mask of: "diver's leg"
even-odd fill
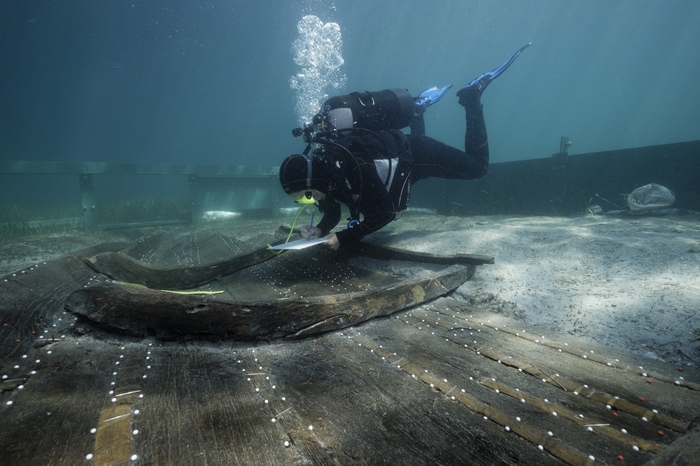
[[[465,152],[418,133],[413,133],[407,136],[411,147],[413,159],[412,170],[412,183],[430,177],[435,177],[451,179],[472,179],[479,178],[487,173],[489,162],[489,156],[488,141],[482,106],[480,99],[480,93],[473,89],[469,92],[463,92],[460,96],[460,103],[466,110]]]
[[[460,98],[459,103],[465,108],[466,116],[465,147],[465,152],[468,156],[473,158],[481,167],[482,171],[476,178],[480,177],[486,174],[489,164],[489,156],[488,137],[483,110],[483,106],[480,100],[481,92],[467,93],[458,94]]]
[[[407,135],[410,144],[413,158],[411,179],[412,183],[431,177],[451,179],[475,179],[484,175],[488,167],[488,146],[482,144],[476,157],[463,151],[426,136]]]
[[[489,157],[488,140],[482,105],[480,99],[483,92],[491,82],[503,73],[530,44],[529,43],[522,47],[507,61],[497,68],[481,75],[473,80],[463,88],[458,91],[459,102],[465,109],[466,114],[465,151],[463,152],[427,137],[416,133],[408,136],[411,146],[413,156],[412,183],[430,177],[437,177],[455,179],[471,179],[478,178],[486,174],[489,164]],[[442,93],[448,88],[443,88]]]
[[[503,73],[531,43],[528,43],[519,49],[510,59],[494,70],[483,74],[473,80],[464,87],[458,91],[459,104],[465,108],[466,114],[467,126],[465,136],[465,151],[467,155],[473,157],[482,166],[483,170],[480,177],[487,173],[489,162],[489,157],[488,140],[482,105],[480,101],[482,94],[489,84]]]
[[[411,121],[410,126],[410,134],[415,135],[420,135],[425,136],[425,123],[423,114],[422,113],[418,115],[414,115]]]

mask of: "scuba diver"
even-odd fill
[[[531,43],[527,43],[501,66],[476,78],[457,92],[459,103],[466,110],[465,152],[426,136],[423,115],[427,108],[439,101],[452,86],[428,88],[415,98],[405,89],[392,89],[375,92],[357,92],[328,99],[310,123],[292,131],[295,136],[303,136],[307,146],[303,154],[288,156],[281,165],[279,174],[282,189],[297,202],[303,204],[315,204],[324,215],[319,223],[301,227],[302,236],[309,239],[322,238],[332,250],[351,244],[380,229],[397,218],[407,206],[412,185],[429,177],[453,179],[476,179],[486,175],[489,164],[488,141],[481,100],[481,95],[491,82],[504,72]],[[331,233],[341,219],[341,204],[346,204],[351,213],[346,229]],[[406,134],[400,130],[409,126],[412,134]]]

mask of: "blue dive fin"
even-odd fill
[[[415,98],[416,108],[416,113],[420,114],[424,112],[428,107],[438,102],[446,93],[452,86],[452,83],[440,89],[433,87],[426,89],[419,94],[419,96]]]
[[[489,72],[485,73],[473,80],[463,88],[475,87],[479,91],[483,92],[487,85],[499,76],[514,62],[523,51],[533,43],[529,42],[518,50],[510,59],[497,68]]]

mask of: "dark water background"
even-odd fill
[[[289,1],[195,0],[125,1],[4,1],[0,9],[0,156],[3,160],[277,165],[285,155],[303,150],[302,142],[291,137],[290,129],[297,125],[290,77],[299,71],[291,50],[300,18],[312,13],[325,22],[337,22],[341,27],[346,91],[404,87],[415,93],[433,85],[455,84],[455,89],[427,115],[428,134],[458,147],[463,144],[464,118],[453,92],[476,76],[499,65],[524,43],[533,42],[508,72],[487,90],[484,99],[493,162],[547,157],[558,150],[560,135],[572,139],[571,154],[700,139],[700,51],[700,2],[693,0],[480,0],[395,0]],[[6,201],[32,197],[28,192],[17,194],[27,184],[23,177],[2,175],[0,193]]]

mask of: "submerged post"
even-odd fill
[[[549,200],[551,207],[555,214],[560,215],[565,215],[564,208],[564,202],[566,198],[567,177],[568,155],[568,147],[572,144],[568,137],[561,137],[560,142],[560,151],[552,155],[551,160],[551,164],[549,186]]]
[[[81,203],[83,215],[84,226],[86,230],[96,230],[98,227],[98,217],[96,197],[94,193],[93,182],[93,177],[91,173],[79,173],[79,179],[81,194]]]
[[[188,180],[191,204],[192,225],[197,225],[202,222],[203,206],[202,197],[199,184],[199,176],[195,174],[188,175]]]

